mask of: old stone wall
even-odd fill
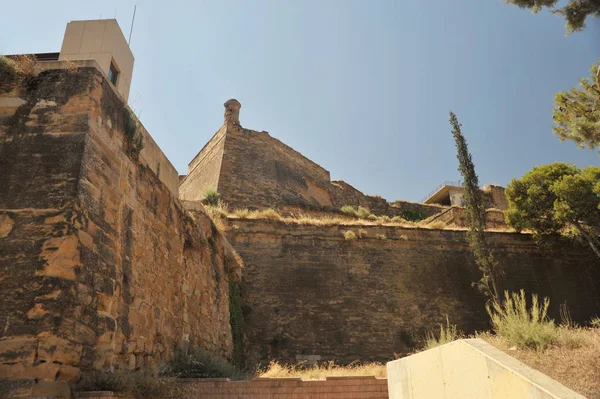
[[[232,208],[248,208],[252,209],[271,208],[283,209],[289,207],[303,209],[331,211],[346,205],[367,207],[376,215],[400,216],[410,220],[421,220],[441,211],[447,207],[398,201],[391,203],[380,197],[366,195],[344,181],[331,181],[329,172],[290,147],[266,133],[243,128],[236,123],[226,122],[189,164],[188,175],[180,182],[180,197],[184,200],[201,201],[207,188],[216,188],[221,194],[221,198]]]
[[[222,194],[224,198],[233,208],[238,207],[273,207],[280,203],[284,204],[301,202],[318,205],[332,205],[332,201],[327,189],[329,182],[329,172],[306,158],[281,142],[273,138],[266,132],[260,132],[244,129],[239,126],[228,124],[223,161],[218,189]]]
[[[0,378],[30,378],[71,381],[83,370],[114,368],[151,368],[168,359],[176,346],[198,345],[218,357],[229,358],[232,351],[228,290],[229,278],[235,278],[240,269],[228,243],[203,212],[195,212],[192,218],[166,185],[143,159],[125,132],[130,111],[99,72],[92,67],[75,71],[48,70],[1,95],[5,102],[18,105],[3,111],[0,129],[0,321]]]
[[[405,354],[421,344],[426,333],[438,329],[448,316],[450,321],[467,333],[490,328],[484,306],[485,300],[471,284],[479,279],[480,274],[474,263],[463,231],[371,226],[360,228],[356,226],[317,226],[286,224],[280,222],[232,219],[237,228],[228,230],[228,238],[245,261],[244,281],[247,292],[246,315],[249,360],[265,362],[272,358],[287,361],[327,359],[349,362],[358,359],[383,361],[392,358],[394,353]],[[512,233],[489,233],[496,247],[498,258],[506,273],[502,286],[510,291],[522,288],[528,292],[551,297],[551,317],[559,319],[559,305],[566,303],[575,321],[583,322],[600,311],[600,293],[596,286],[600,272],[599,261],[584,249],[574,248],[551,251],[539,251],[529,235]],[[343,232],[350,229],[363,238],[349,241],[344,240]]]
[[[219,184],[219,180],[225,142],[226,125],[223,125],[211,139],[190,163],[188,167],[188,175],[181,180],[179,190],[181,199],[185,200],[198,201],[203,200],[206,189],[217,189]]]
[[[465,208],[453,206],[440,213],[435,215],[428,220],[426,224],[431,224],[437,222],[444,222],[449,226],[466,227],[465,212]],[[486,209],[486,228],[491,230],[498,229],[509,230],[508,224],[506,224],[503,211],[496,209]]]
[[[492,207],[502,210],[508,209],[508,200],[507,200],[504,187],[499,186],[495,185],[487,185],[489,186],[484,186],[483,191],[488,197],[489,202],[490,202]]]

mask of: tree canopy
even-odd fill
[[[584,30],[585,26],[585,21],[588,16],[596,17],[600,17],[600,0],[569,0],[568,3],[561,7],[556,7],[560,0],[505,0],[506,3],[516,5],[522,8],[531,9],[535,14],[544,8],[549,8],[553,13],[564,17],[566,21],[565,26],[568,33]]]
[[[592,76],[587,78],[582,78],[578,87],[574,87],[568,91],[560,92],[555,95],[555,107],[553,111],[553,118],[555,125],[553,128],[554,133],[562,140],[568,139],[574,141],[579,147],[593,149],[600,147],[600,90],[597,73],[598,69],[598,65],[591,66]]]
[[[535,167],[520,179],[513,179],[506,189],[506,193],[510,208],[505,212],[508,224],[519,231],[526,229],[532,230],[538,239],[557,235],[574,236],[587,242],[599,258],[600,254],[600,167],[591,166],[582,170],[573,165],[565,163],[554,163]]]

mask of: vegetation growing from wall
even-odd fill
[[[236,281],[231,277],[229,277],[229,305],[230,321],[233,343],[232,364],[236,367],[241,369],[245,366],[244,347],[244,317],[242,307],[243,296],[242,293],[242,284],[240,281]]]
[[[0,93],[2,93],[10,91],[16,82],[18,78],[18,69],[15,61],[4,56],[0,56]]]
[[[555,95],[555,107],[553,111],[553,119],[555,123],[552,131],[562,140],[573,140],[579,147],[584,148],[594,149],[600,146],[600,81],[597,71],[600,72],[599,63],[591,67],[591,77],[579,79],[579,87],[574,87],[567,91],[560,92]]]
[[[211,206],[216,207],[219,205],[220,193],[214,188],[210,188],[206,189],[203,195],[203,203],[204,203]]]
[[[137,157],[143,148],[143,135],[141,131],[141,124],[139,120],[135,114],[131,110],[128,106],[124,105],[125,119],[124,130],[124,134],[127,141],[127,153],[133,155]]]
[[[304,380],[314,380],[325,379],[326,377],[345,376],[374,376],[378,378],[387,378],[387,373],[385,364],[375,362],[371,363],[355,363],[348,365],[339,365],[332,361],[321,364],[316,364],[309,366],[301,363],[295,364],[284,364],[274,361],[266,368],[258,371],[257,376],[260,378],[287,378],[291,377],[300,378]]]
[[[239,369],[228,363],[223,360],[214,357],[204,350],[195,346],[186,350],[180,349],[175,351],[173,359],[167,365],[163,367],[160,373],[163,376],[181,378],[232,378],[237,379],[245,377]]]
[[[4,93],[12,90],[13,87],[18,83],[20,79],[33,76],[35,72],[35,68],[37,64],[37,59],[32,55],[23,55],[12,58],[10,58],[0,55],[0,93]]]
[[[465,213],[466,225],[469,229],[467,233],[467,239],[474,256],[475,261],[482,273],[482,277],[476,284],[481,292],[493,298],[498,298],[499,293],[497,283],[501,273],[498,263],[494,256],[491,244],[485,234],[486,220],[486,212],[483,194],[479,186],[479,182],[468,146],[461,130],[461,126],[454,113],[450,111],[450,121],[456,145],[459,164],[459,170],[463,178]]]
[[[427,218],[427,216],[424,212],[417,210],[407,209],[402,211],[402,218],[408,221],[417,222],[418,222]]]
[[[351,230],[347,230],[342,233],[344,240],[349,241],[351,241],[357,239],[357,236],[355,232]]]
[[[146,399],[151,397],[158,399],[172,399],[179,398],[180,394],[174,378],[157,378],[151,371],[128,371],[117,370],[113,371],[95,371],[85,374],[80,380],[75,387],[75,391],[112,391],[120,394],[129,395],[137,399]]]
[[[510,208],[506,212],[506,219],[508,224],[518,230],[529,229],[533,230],[538,242],[552,242],[554,237],[561,236],[575,237],[587,243],[596,254],[600,258],[600,183],[600,167],[591,166],[582,170],[573,165],[564,163],[555,163],[535,167],[520,179],[513,179],[506,189],[506,193]]]

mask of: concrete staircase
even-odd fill
[[[227,379],[200,379],[184,380],[180,381],[185,391],[183,398],[224,399],[351,399],[388,399],[387,379],[380,379],[373,377],[330,377],[325,380],[319,380],[303,381],[298,378],[284,378],[256,379],[248,381],[231,381]]]

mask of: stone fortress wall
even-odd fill
[[[81,68],[76,70],[48,70],[19,82],[0,95],[2,114],[0,118],[0,322],[0,378],[74,381],[82,370],[152,368],[171,357],[174,348],[191,345],[202,347],[217,357],[230,358],[233,348],[229,314],[229,278],[239,278],[240,268],[227,241],[203,212],[195,212],[195,220],[189,216],[173,191],[157,174],[170,172],[170,163],[149,165],[149,160],[167,159],[151,141],[140,154],[126,131],[131,112],[97,68]],[[136,134],[148,134],[139,125]]]
[[[245,261],[244,283],[247,293],[247,328],[248,354],[250,361],[266,363],[272,359],[290,362],[302,360],[333,360],[351,362],[357,359],[387,361],[396,353],[403,356],[423,344],[426,333],[438,330],[440,324],[446,324],[446,317],[466,333],[490,329],[489,320],[485,310],[485,298],[470,284],[479,279],[480,273],[473,260],[464,231],[374,226],[323,226],[297,225],[265,220],[231,219],[230,224],[237,226],[228,230],[227,237]],[[600,311],[600,261],[584,248],[564,248],[551,251],[540,250],[527,234],[489,232],[501,267],[506,271],[501,287],[512,291],[521,289],[551,298],[550,317],[560,321],[559,306],[567,303],[574,321],[584,323]],[[364,237],[348,241],[342,235],[347,229],[357,232],[360,228]]]
[[[237,111],[235,120],[230,120],[230,114],[226,114],[224,124],[189,164],[187,176],[180,183],[180,197],[184,200],[202,201],[205,190],[212,188],[217,189],[228,204],[231,209],[242,208],[258,209],[267,208],[284,208],[299,210],[306,209],[331,211],[346,205],[367,207],[379,215],[418,217],[423,219],[438,213],[447,207],[399,201],[391,203],[380,197],[366,195],[344,181],[331,181],[329,172],[290,147],[263,131],[259,132],[241,127],[239,120],[239,103],[235,100]]]
[[[176,347],[198,346],[221,358],[231,358],[234,347],[229,308],[229,283],[240,278],[241,270],[232,248],[236,248],[247,265],[243,272],[246,324],[245,339],[248,364],[275,359],[294,362],[301,359],[385,360],[418,346],[425,332],[435,329],[448,318],[466,331],[488,328],[483,299],[470,284],[479,278],[462,231],[373,226],[361,227],[300,225],[269,221],[230,219],[225,236],[217,230],[200,203],[206,188],[216,188],[231,208],[277,208],[329,212],[344,205],[365,206],[376,214],[421,219],[444,213],[461,216],[452,208],[399,201],[390,203],[379,197],[367,196],[343,181],[331,181],[329,172],[266,133],[245,129],[240,126],[238,101],[226,102],[225,123],[191,163],[177,190],[178,174],[142,125],[131,130],[131,111],[97,68],[87,64],[78,69],[48,69],[0,93],[0,369],[0,377],[73,381],[82,370],[120,368],[152,368],[168,359]],[[551,297],[554,318],[559,304],[568,303],[574,321],[583,321],[600,312],[598,261],[585,250],[571,246],[544,252],[536,247],[528,234],[490,233],[506,271],[505,288],[522,289]],[[346,229],[356,230],[361,238],[347,242],[341,235]],[[145,145],[140,151],[135,142],[140,133]]]

